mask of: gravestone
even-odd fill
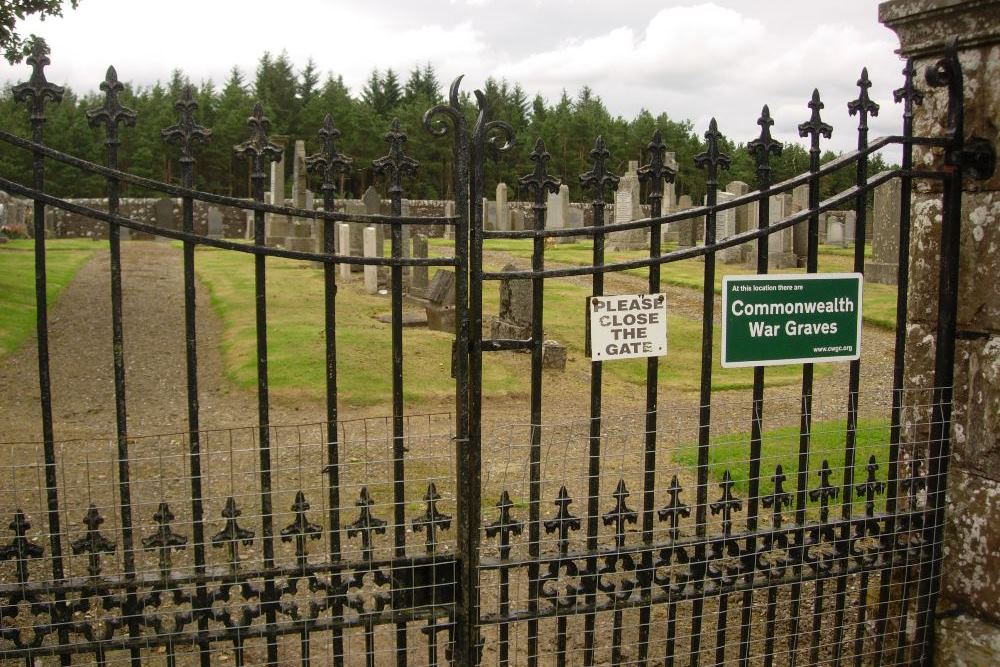
[[[293,206],[297,208],[306,208],[307,179],[307,174],[305,162],[306,155],[305,142],[302,140],[296,140],[294,146],[292,193]]]
[[[852,210],[844,211],[844,239],[845,243],[852,244],[855,242],[856,236],[856,212]]]
[[[219,239],[223,238],[224,227],[223,226],[223,215],[220,209],[213,206],[208,208],[207,217],[207,234],[209,238],[215,239]]]
[[[893,179],[877,187],[874,193],[874,209],[872,231],[872,259],[865,263],[865,277],[869,282],[896,285],[899,260],[899,246],[898,241],[900,214],[901,183],[899,179]]]
[[[845,234],[843,218],[836,216],[829,216],[827,223],[826,241],[828,245],[845,246],[844,232]]]
[[[409,297],[423,298],[426,293],[428,285],[428,266],[414,266],[412,269],[412,274],[409,292]],[[426,235],[420,234],[414,234],[412,240],[412,253],[414,258],[426,259],[428,256],[428,240]]]
[[[804,222],[798,224],[793,227],[793,251],[797,256],[800,265],[804,265],[804,260],[807,256],[808,252],[808,223]],[[790,208],[786,208],[786,215],[791,215],[808,209],[809,205],[808,200],[808,185],[802,185],[793,189],[791,196],[791,204]]]
[[[496,203],[489,201],[485,196],[482,200],[483,212],[483,222],[485,230],[492,231],[497,229],[497,214]]]
[[[345,248],[349,249],[350,245],[350,223],[337,223],[337,244],[339,247],[336,254],[347,255],[339,249]],[[340,278],[345,281],[350,279],[352,270],[350,265],[345,263],[340,263],[339,268]]]
[[[568,226],[569,210],[569,190],[567,185],[564,184],[560,186],[558,193],[554,194],[549,194],[547,202],[548,207],[546,221],[546,229],[563,229]],[[554,237],[554,243],[572,243],[576,240],[572,237]]]
[[[716,212],[716,241],[721,241],[736,234],[736,214],[733,208]],[[739,246],[719,250],[716,254],[720,261],[727,264],[739,263],[742,258]],[[724,191],[717,191],[717,203],[723,203],[736,198],[734,194]]]
[[[768,264],[770,269],[794,268],[798,266],[798,258],[794,251],[794,243],[793,232],[791,228],[786,228],[768,235]],[[769,225],[773,225],[787,216],[787,211],[790,204],[790,197],[781,194],[769,197]]]
[[[363,267],[365,292],[369,294],[374,294],[378,292],[378,271],[379,267],[375,265],[364,265]],[[376,250],[377,234],[374,227],[366,227],[363,232],[364,254],[365,258],[372,258],[376,257]]]
[[[677,242],[679,247],[693,247],[696,243],[696,235],[695,226],[700,222],[700,218],[687,218],[668,225],[668,228],[672,226],[677,228]],[[683,195],[678,199],[677,210],[680,211],[691,209],[693,205],[690,195]]]
[[[629,161],[628,171],[621,177],[615,194],[614,207],[614,223],[618,224],[642,218],[640,203],[640,185],[638,177],[638,161]],[[648,249],[648,229],[644,228],[610,233],[608,237],[608,245],[610,250]]]
[[[508,191],[506,183],[500,182],[496,188],[496,201],[497,229],[504,231],[510,231],[510,212],[507,200]]]
[[[500,303],[498,316],[491,321],[491,339],[507,339],[524,340],[531,337],[532,313],[532,304],[533,300],[531,279],[526,279],[505,278],[500,281],[499,290]],[[517,265],[509,264],[501,269],[505,272],[518,270]]]
[[[734,209],[735,225],[735,233],[740,234],[755,228],[757,223],[756,207],[750,204],[744,204]],[[742,197],[749,192],[749,185],[741,181],[731,181],[725,189],[735,197]],[[751,255],[753,250],[751,243],[743,243],[736,250],[740,261],[746,263]]]
[[[677,209],[677,204],[675,188],[675,183],[664,181],[662,192],[663,192],[661,207],[662,214],[666,214],[672,212]],[[665,166],[676,171],[678,166],[674,152],[666,152],[664,160]]]
[[[174,214],[174,200],[167,198],[156,200],[154,207],[154,215],[155,225],[162,229],[179,230],[179,222]],[[155,240],[165,242],[170,240],[165,237],[157,235]]]
[[[455,298],[455,276],[452,271],[439,269],[435,274],[427,289],[427,302],[426,309],[428,329],[455,333],[456,327],[455,310],[454,306]]]
[[[455,215],[455,201],[444,201],[444,217],[451,217]],[[444,237],[451,240],[455,240],[455,226],[450,224],[445,226],[444,233]]]
[[[545,340],[543,343],[542,368],[550,370],[565,370],[567,358],[567,348],[555,340]]]
[[[510,218],[511,230],[516,231],[521,231],[525,229],[525,215],[523,210],[519,209],[514,209],[509,212]]]

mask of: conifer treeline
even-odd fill
[[[211,141],[197,148],[197,188],[244,198],[248,192],[247,163],[233,155],[233,146],[248,138],[246,121],[255,101],[260,100],[272,125],[272,134],[289,136],[286,159],[290,159],[295,139],[305,139],[308,154],[319,150],[317,131],[328,112],[342,133],[338,149],[355,158],[355,168],[345,180],[342,196],[357,197],[375,181],[370,160],[385,154],[384,134],[396,116],[409,136],[408,151],[421,164],[416,177],[407,185],[407,197],[428,199],[451,198],[451,141],[433,138],[422,129],[422,113],[443,100],[444,87],[431,63],[413,69],[404,82],[394,70],[373,70],[359,97],[352,96],[342,77],[331,73],[323,77],[312,60],[297,69],[286,55],[263,54],[251,82],[234,66],[220,90],[210,80],[196,88],[199,123],[213,130]],[[676,194],[689,194],[697,204],[704,193],[704,173],[694,167],[693,156],[705,149],[700,127],[643,110],[631,120],[611,115],[600,97],[585,86],[572,98],[566,92],[553,104],[538,95],[530,98],[519,84],[487,79],[483,89],[495,118],[506,120],[515,130],[517,143],[509,153],[493,155],[486,168],[488,197],[499,180],[506,182],[516,197],[518,177],[532,171],[529,154],[536,138],[542,136],[552,157],[549,171],[568,184],[573,201],[585,200],[578,176],[589,169],[588,156],[597,135],[603,135],[612,153],[612,171],[624,174],[629,160],[646,161],[645,147],[657,127],[679,163]],[[190,80],[177,69],[166,83],[143,88],[128,84],[120,100],[138,113],[136,127],[122,129],[121,168],[142,177],[178,182],[177,148],[162,141],[160,131],[176,121],[173,105]],[[104,96],[96,92],[81,96],[68,89],[62,103],[49,105],[45,143],[61,151],[99,162],[103,160],[103,130],[88,126],[84,111],[101,106]],[[67,197],[102,197],[106,186],[103,178],[50,162],[47,168],[47,191]],[[755,167],[743,144],[754,137],[744,137],[740,144],[726,138],[722,149],[734,159],[731,168],[721,181],[742,180],[756,187]],[[808,167],[808,154],[799,144],[787,144],[781,156],[772,160],[774,182],[801,172]],[[20,182],[29,183],[30,154],[0,143],[0,173]],[[6,130],[29,137],[27,112],[12,99],[9,87],[0,95],[0,113]],[[823,182],[824,194],[849,186],[854,170],[843,170]],[[474,99],[466,93],[461,100],[471,121],[475,113]],[[124,189],[123,196],[150,196],[134,187]],[[873,173],[884,167],[875,155]],[[127,68],[118,73],[127,79]],[[835,156],[827,151],[824,161]]]

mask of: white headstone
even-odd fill
[[[507,187],[505,183],[499,182],[496,188],[496,201],[497,229],[504,231],[510,231],[510,213],[507,200]]]
[[[350,242],[350,224],[342,222],[337,224],[338,254],[345,255],[349,254]],[[340,278],[345,281],[349,280],[351,275],[351,268],[349,264],[343,263],[339,265]]]
[[[374,227],[369,226],[364,228],[363,233],[364,255],[367,258],[376,258],[377,232]],[[364,265],[364,283],[365,291],[369,294],[374,294],[378,292],[378,267],[373,265]]]

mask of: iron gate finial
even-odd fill
[[[45,121],[45,105],[47,100],[57,103],[62,100],[64,93],[64,88],[51,83],[46,78],[44,68],[51,63],[46,45],[41,40],[37,40],[34,44],[32,52],[25,61],[32,67],[32,73],[28,81],[20,83],[12,88],[14,100],[27,103],[33,123],[40,123]]]
[[[589,153],[593,168],[580,176],[580,181],[584,188],[594,193],[594,204],[604,205],[608,191],[616,189],[620,178],[608,170],[607,163],[610,153],[605,144],[603,136],[599,135],[596,140],[594,148]]]
[[[755,157],[759,177],[762,172],[771,172],[770,155],[780,156],[782,151],[782,143],[772,138],[770,128],[775,124],[770,114],[769,107],[765,104],[762,108],[760,116],[756,122],[761,128],[760,134],[758,138],[750,141],[747,145],[748,152]]]
[[[333,192],[336,188],[335,177],[337,173],[346,173],[352,168],[353,159],[337,151],[335,141],[341,136],[341,132],[334,125],[331,115],[327,113],[324,118],[322,126],[318,132],[322,145],[321,151],[305,158],[306,169],[310,173],[319,173],[322,178],[321,188],[325,192]]]
[[[638,168],[638,175],[639,181],[649,181],[649,197],[650,201],[662,199],[664,182],[674,183],[676,175],[676,169],[665,164],[666,146],[662,138],[662,132],[658,127],[646,147],[650,162]]]
[[[119,144],[118,125],[135,126],[136,112],[122,105],[118,98],[119,94],[124,91],[124,86],[118,78],[116,70],[113,66],[108,66],[105,79],[100,85],[100,90],[105,93],[105,98],[102,106],[85,112],[90,126],[95,127],[104,124],[106,135],[105,143],[110,146]]]
[[[161,130],[161,137],[168,142],[177,142],[180,146],[181,152],[180,163],[191,163],[195,161],[192,150],[194,141],[208,142],[212,135],[212,130],[201,126],[193,116],[199,106],[193,95],[193,87],[189,84],[183,88],[180,98],[174,103],[174,109],[178,116],[178,123]]]

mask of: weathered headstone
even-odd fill
[[[496,188],[496,201],[497,229],[504,231],[510,231],[510,212],[507,199],[508,192],[507,185],[501,181]]]
[[[223,224],[223,214],[219,208],[213,206],[208,208],[207,217],[207,234],[209,238],[218,239],[223,238],[224,229]]]
[[[786,228],[768,235],[768,260],[769,268],[774,269],[793,268],[798,266],[798,259],[794,251],[793,232],[791,228]],[[769,198],[769,225],[773,225],[787,216],[787,212],[790,205],[790,197],[783,195],[774,195]]]
[[[565,370],[567,358],[567,348],[555,340],[545,340],[543,343],[543,354],[542,365],[543,369],[556,370]]]
[[[852,210],[844,211],[844,237],[845,243],[852,244],[855,242],[856,234],[856,212]]]
[[[500,281],[499,290],[500,303],[498,316],[491,321],[491,338],[524,340],[531,336],[533,294],[531,280],[506,278]],[[509,264],[502,269],[506,272],[519,270],[517,266]]]
[[[455,215],[455,201],[444,201],[444,217],[450,217]],[[455,225],[446,225],[444,231],[444,237],[451,240],[455,239]]]
[[[663,197],[661,205],[661,210],[664,215],[677,209],[677,203],[675,189],[675,183],[665,181],[663,185]],[[664,160],[665,166],[676,171],[678,166],[674,152],[666,152]]]
[[[525,229],[525,215],[523,210],[519,209],[512,209],[510,213],[511,230],[520,231]]]
[[[640,203],[640,185],[638,177],[638,161],[630,161],[628,171],[621,177],[615,194],[614,207],[614,223],[618,224],[642,218]],[[648,229],[636,229],[611,233],[608,237],[608,243],[609,249],[620,250],[648,248]]]
[[[828,218],[826,240],[827,244],[840,246],[844,246],[844,223],[842,218],[832,216]]]
[[[374,294],[378,292],[378,266],[372,265],[364,265],[364,281],[365,291],[369,294]],[[372,258],[376,257],[376,251],[377,233],[374,227],[366,227],[363,232],[364,254],[365,258]]]
[[[303,140],[296,140],[294,145],[292,194],[293,206],[297,208],[305,208],[306,204],[307,176],[305,162],[306,154],[305,143]]]
[[[899,247],[898,236],[899,232],[901,185],[899,179],[893,179],[876,188],[874,194],[874,207],[872,237],[872,260],[865,263],[865,279],[871,282],[883,284],[896,284],[899,261]]]
[[[793,226],[793,251],[798,258],[798,264],[803,265],[808,252],[808,223],[804,222]],[[809,205],[808,198],[808,185],[802,185],[793,189],[791,196],[791,204],[790,208],[786,208],[786,215],[791,215],[808,209]]]
[[[455,277],[452,271],[439,269],[435,274],[428,287],[427,292],[428,303],[426,307],[428,329],[454,333],[456,329],[455,310],[454,306],[455,298]]]
[[[163,229],[175,230],[179,229],[174,213],[174,208],[175,204],[173,199],[164,198],[157,200],[154,206],[154,217],[156,226]]]

